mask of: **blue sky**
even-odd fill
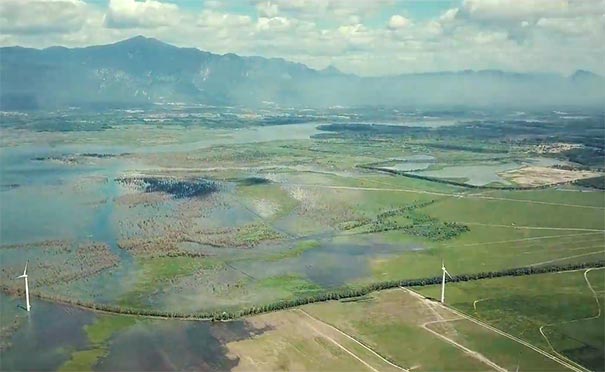
[[[523,72],[533,71],[569,74],[579,68],[605,73],[605,0],[275,0],[0,0],[0,45],[18,45],[41,48],[56,45],[71,47],[110,43],[138,35],[153,37],[178,46],[198,48],[216,53],[232,53],[282,58],[304,63],[316,69],[332,65],[344,71],[364,75],[381,75],[411,72],[474,69],[498,69]]]

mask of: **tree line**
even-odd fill
[[[510,191],[546,189],[554,186],[572,183],[570,181],[533,186],[500,186],[478,185],[474,185],[466,183],[434,177],[420,175],[398,170],[364,165],[357,165],[358,168],[388,173],[406,177],[416,179],[450,185],[474,189],[504,190],[508,190]]]
[[[239,310],[215,311],[188,313],[126,307],[116,305],[95,303],[45,294],[36,291],[30,292],[32,296],[45,300],[77,306],[93,310],[126,315],[179,319],[196,319],[201,320],[224,321],[252,315],[276,311],[313,303],[359,297],[367,295],[372,292],[399,287],[420,287],[441,284],[442,276],[433,276],[424,278],[400,280],[382,281],[356,287],[346,287],[311,295],[282,300],[272,303],[251,306]],[[605,267],[605,259],[591,262],[536,266],[531,266],[492,271],[455,275],[447,282],[462,282],[503,277],[512,277],[593,268]],[[23,289],[12,289],[4,286],[1,291],[15,295],[23,295]]]

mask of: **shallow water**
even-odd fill
[[[70,359],[71,351],[85,347],[88,343],[84,328],[87,324],[92,324],[96,317],[94,313],[76,308],[32,299],[32,310],[28,313],[21,309],[14,316],[25,317],[21,326],[18,330],[10,339],[12,346],[2,352],[0,363],[0,370],[55,370],[65,362]],[[23,303],[22,299],[12,299],[0,293],[0,301],[15,305]],[[2,318],[3,322],[13,320]]]
[[[298,256],[284,259],[279,261],[279,265],[268,265],[264,262],[260,261],[253,262],[247,261],[233,264],[234,267],[257,279],[275,276],[298,274],[306,278],[324,288],[337,288],[356,280],[371,278],[372,274],[370,265],[372,260],[383,258],[392,257],[407,251],[421,250],[421,246],[412,244],[404,245],[387,244],[368,242],[364,244],[335,243],[327,240],[321,242],[319,247],[307,250]]]
[[[510,183],[498,175],[498,173],[519,168],[521,165],[518,163],[503,163],[505,164],[483,165],[457,166],[452,166],[437,170],[418,172],[414,172],[414,174],[425,176],[441,178],[464,178],[466,179],[465,183],[477,186],[483,186],[493,182],[497,182],[506,185],[510,185]]]
[[[108,353],[97,362],[93,370],[113,370],[130,371],[153,370],[228,370],[238,365],[238,359],[227,356],[226,343],[247,339],[269,330],[264,328],[255,328],[245,321],[235,321],[224,323],[214,323],[202,321],[153,320],[140,318],[133,324],[115,333],[101,346],[107,348]],[[9,339],[11,346],[4,350],[0,359],[0,370],[56,370],[71,359],[73,352],[92,349],[84,328],[100,318],[93,312],[68,306],[33,299],[32,304],[32,311],[28,313],[21,309],[1,316],[3,323],[11,321],[14,316],[24,317],[22,326]],[[8,306],[17,306],[23,300],[11,298],[0,294],[0,300],[4,309]]]
[[[178,370],[229,370],[237,365],[240,360],[226,356],[228,352],[225,343],[246,339],[265,330],[252,329],[243,321],[236,321],[224,323],[216,323],[193,321],[170,321],[159,320],[141,322],[114,336],[107,356],[98,363],[94,370],[107,371]]]
[[[477,186],[483,186],[495,182],[505,185],[511,185],[510,182],[499,176],[500,173],[517,169],[528,165],[548,167],[555,165],[568,164],[566,162],[551,158],[539,157],[534,158],[528,158],[519,162],[513,162],[492,164],[463,166],[448,166],[438,170],[414,172],[412,173],[417,175],[441,178],[465,178],[468,180],[464,183]]]

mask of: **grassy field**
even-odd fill
[[[398,289],[379,292],[355,301],[335,301],[253,317],[246,320],[256,327],[268,327],[270,330],[252,339],[227,344],[229,351],[241,359],[236,370],[343,370],[392,370],[411,369],[421,371],[481,371],[496,368],[514,369],[519,365],[521,370],[560,370],[561,366],[524,346],[468,321],[457,319],[456,315],[443,308],[404,290]]]
[[[446,288],[446,300],[449,305],[523,339],[545,350],[560,354],[592,370],[602,370],[605,362],[605,320],[602,307],[605,302],[605,269],[548,274],[522,277],[493,279],[474,282],[449,284]],[[418,288],[422,294],[435,298],[439,296],[440,286]],[[587,279],[595,292],[590,289]]]

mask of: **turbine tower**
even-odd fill
[[[443,304],[445,300],[445,292],[446,274],[451,279],[452,279],[451,275],[449,273],[446,269],[444,265],[444,261],[442,259],[442,279],[441,298],[441,303]]]
[[[24,278],[25,284],[26,305],[26,310],[29,312],[31,308],[29,298],[28,280],[27,269],[27,261],[25,267],[25,268],[23,273],[24,274],[16,278]]]

